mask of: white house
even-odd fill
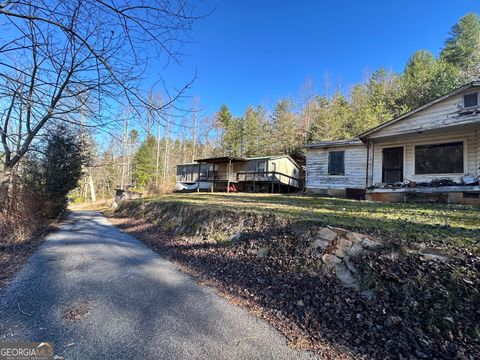
[[[352,189],[357,189],[364,190],[366,182],[367,150],[365,145],[360,139],[356,138],[357,139],[334,141],[321,142],[307,145],[306,168],[306,188],[308,192],[315,192],[329,195],[342,197],[347,196],[346,191]]]
[[[480,204],[480,186],[470,184],[472,180],[480,175],[480,82],[472,82],[409,112],[359,135],[357,139],[346,141],[326,142],[308,145],[307,150],[307,190],[313,192],[323,192],[338,195],[347,194],[349,188],[366,189],[366,199],[379,200],[403,201],[408,197],[417,197],[421,194],[451,202],[474,203]],[[343,163],[343,169],[338,165]]]

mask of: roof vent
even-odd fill
[[[470,108],[478,106],[478,93],[474,93],[470,94],[464,95],[464,108]]]

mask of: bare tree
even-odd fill
[[[194,8],[185,0],[64,0],[60,1],[48,0],[39,1],[31,0],[0,0],[0,33],[7,34],[10,40],[0,44],[0,141],[3,148],[2,158],[3,170],[0,179],[0,202],[6,198],[15,167],[39,137],[47,132],[50,124],[61,121],[74,125],[80,124],[79,113],[87,114],[88,122],[85,126],[103,129],[115,120],[112,109],[126,104],[139,113],[142,107],[160,113],[181,98],[191,82],[171,93],[164,85],[165,100],[160,107],[155,107],[148,99],[148,92],[141,89],[142,79],[152,59],[162,57],[169,61],[179,62],[182,46],[195,19]]]
[[[192,155],[191,160],[193,163],[197,156],[197,144],[198,130],[197,128],[198,124],[199,100],[198,96],[196,96],[193,101],[192,118]]]

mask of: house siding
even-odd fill
[[[352,146],[325,148],[311,148],[307,150],[306,164],[307,168],[307,191],[314,192],[324,192],[341,195],[343,193],[327,190],[344,190],[347,188],[365,188],[367,157],[367,148],[363,145],[350,145]],[[345,151],[344,161],[345,175],[328,175],[328,153],[331,151]]]
[[[270,159],[268,165],[268,171],[273,171],[273,164],[276,164],[276,172],[284,174],[293,177],[298,178],[299,176],[299,169],[289,158],[285,157],[283,158],[278,158]]]
[[[476,166],[477,172],[480,172],[480,126],[479,126],[476,132],[477,142],[477,162]]]
[[[376,140],[371,147],[373,162],[373,175],[370,170],[370,184],[382,183],[382,162],[383,158],[382,150],[385,148],[400,146],[404,148],[404,179],[419,182],[428,182],[436,178],[449,178],[457,182],[461,182],[461,176],[465,174],[470,174],[479,175],[478,167],[480,166],[479,158],[480,144],[480,126],[474,127],[469,126],[462,129],[446,129],[428,134],[411,134],[407,136],[396,137],[395,139],[383,140]],[[415,175],[415,145],[455,142],[457,141],[463,141],[464,145],[464,169],[463,173],[455,174],[450,173],[442,174],[429,174]]]
[[[475,123],[480,122],[480,114],[467,115],[467,114],[460,115],[459,111],[463,108],[463,96],[469,93],[478,92],[478,89],[473,90],[469,90],[442,101],[416,113],[383,128],[368,136],[369,139],[373,139],[393,136],[411,133],[417,133],[422,131],[431,130]]]

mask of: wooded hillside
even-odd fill
[[[190,114],[181,118],[153,119],[150,114],[139,120],[142,124],[142,131],[130,130],[126,121],[122,133],[108,145],[108,149],[100,153],[92,170],[97,191],[103,196],[111,195],[115,186],[127,186],[154,191],[166,191],[171,188],[174,180],[175,165],[192,161],[197,158],[221,155],[246,156],[281,154],[287,153],[302,159],[304,144],[324,140],[348,139],[446,93],[463,84],[479,78],[480,72],[480,17],[473,13],[464,16],[452,28],[438,57],[424,49],[412,54],[401,74],[382,67],[368,75],[365,81],[346,89],[329,83],[321,93],[316,92],[312,80],[306,81],[297,97],[278,100],[272,109],[253,104],[240,116],[234,116],[226,103],[214,115],[203,115],[198,97],[193,100]],[[84,198],[89,198],[86,181],[80,192]],[[152,124],[157,124],[158,129],[154,129]]]

